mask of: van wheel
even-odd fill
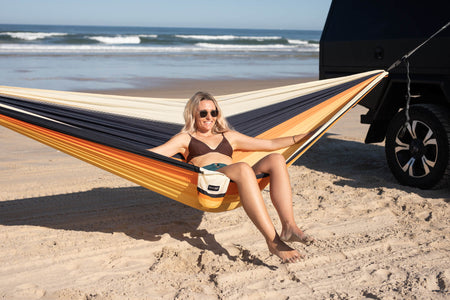
[[[431,104],[412,105],[409,110],[410,118],[410,122],[406,124],[406,118],[404,109],[397,113],[392,120],[389,126],[386,136],[385,151],[388,164],[393,174],[401,184],[418,187],[423,189],[436,188],[449,184],[450,180],[450,128],[449,111],[444,107]]]

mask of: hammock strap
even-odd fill
[[[406,66],[407,87],[406,101],[405,114],[405,123],[402,129],[401,130],[401,135],[403,136],[410,125],[410,113],[409,113],[411,98],[417,98],[421,96],[419,95],[411,95],[411,88],[410,69],[409,58],[406,58],[405,62]],[[411,129],[411,134],[414,134]]]
[[[406,123],[407,125],[410,121],[410,116],[409,112],[411,96],[411,91],[410,87],[411,83],[410,74],[410,67],[409,60],[407,57],[405,61],[406,65],[406,69],[407,83],[407,92],[406,99],[407,97],[405,113],[406,117]]]
[[[445,29],[450,26],[450,22],[449,22],[446,24],[433,34],[426,40],[415,48],[406,54],[401,58],[393,63],[387,70],[387,72],[389,72],[394,68],[395,68],[401,64],[401,63],[407,59],[419,49],[426,44],[438,34]]]
[[[400,65],[403,62],[405,62],[406,68],[407,85],[407,89],[405,113],[406,120],[404,125],[401,131],[401,135],[404,135],[409,125],[410,121],[410,116],[409,111],[411,98],[416,98],[421,96],[419,95],[411,95],[410,85],[411,87],[410,70],[409,57],[415,53],[415,52],[426,44],[438,34],[445,29],[450,26],[450,22],[446,24],[433,34],[427,39],[415,48],[407,53],[400,59],[393,63],[387,70],[388,72]]]

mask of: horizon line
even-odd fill
[[[216,27],[182,26],[167,26],[145,25],[101,25],[95,24],[97,25],[89,24],[51,24],[29,23],[0,23],[0,25],[17,25],[40,26],[62,26],[95,27],[114,27],[149,28],[176,28],[199,29],[219,29],[242,30],[270,30],[301,31],[323,31],[323,29],[303,29],[281,28],[260,28],[238,27]]]

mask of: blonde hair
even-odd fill
[[[217,101],[211,94],[204,92],[197,92],[190,98],[185,107],[184,113],[185,125],[181,131],[182,132],[186,132],[192,134],[197,130],[195,123],[195,116],[197,112],[198,107],[201,101],[206,100],[214,101],[213,102],[215,106],[218,111],[218,115],[212,131],[215,134],[229,131],[231,128],[227,121],[223,115],[222,111]]]

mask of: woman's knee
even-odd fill
[[[266,156],[266,157],[271,164],[274,165],[278,166],[279,165],[285,165],[285,160],[284,156],[278,153],[272,153]]]
[[[254,178],[255,174],[253,170],[247,163],[243,162],[234,163],[234,164],[229,166],[232,168],[229,168],[228,172],[224,173],[234,181],[239,182],[246,180],[248,180],[248,178]]]
[[[241,179],[239,178],[244,178],[250,176],[248,175],[253,175],[254,177],[254,172],[250,166],[247,163],[243,162],[236,162],[238,163],[234,163],[231,165],[227,166],[220,170],[222,172],[233,180],[235,181]]]
[[[256,174],[263,173],[271,174],[273,172],[281,168],[286,168],[286,164],[284,156],[278,153],[271,153],[266,156],[259,161],[253,168]]]
[[[246,175],[253,174],[254,176],[254,172],[253,170],[249,164],[245,162],[239,162],[235,164],[239,174],[242,174],[244,176],[248,176]]]

